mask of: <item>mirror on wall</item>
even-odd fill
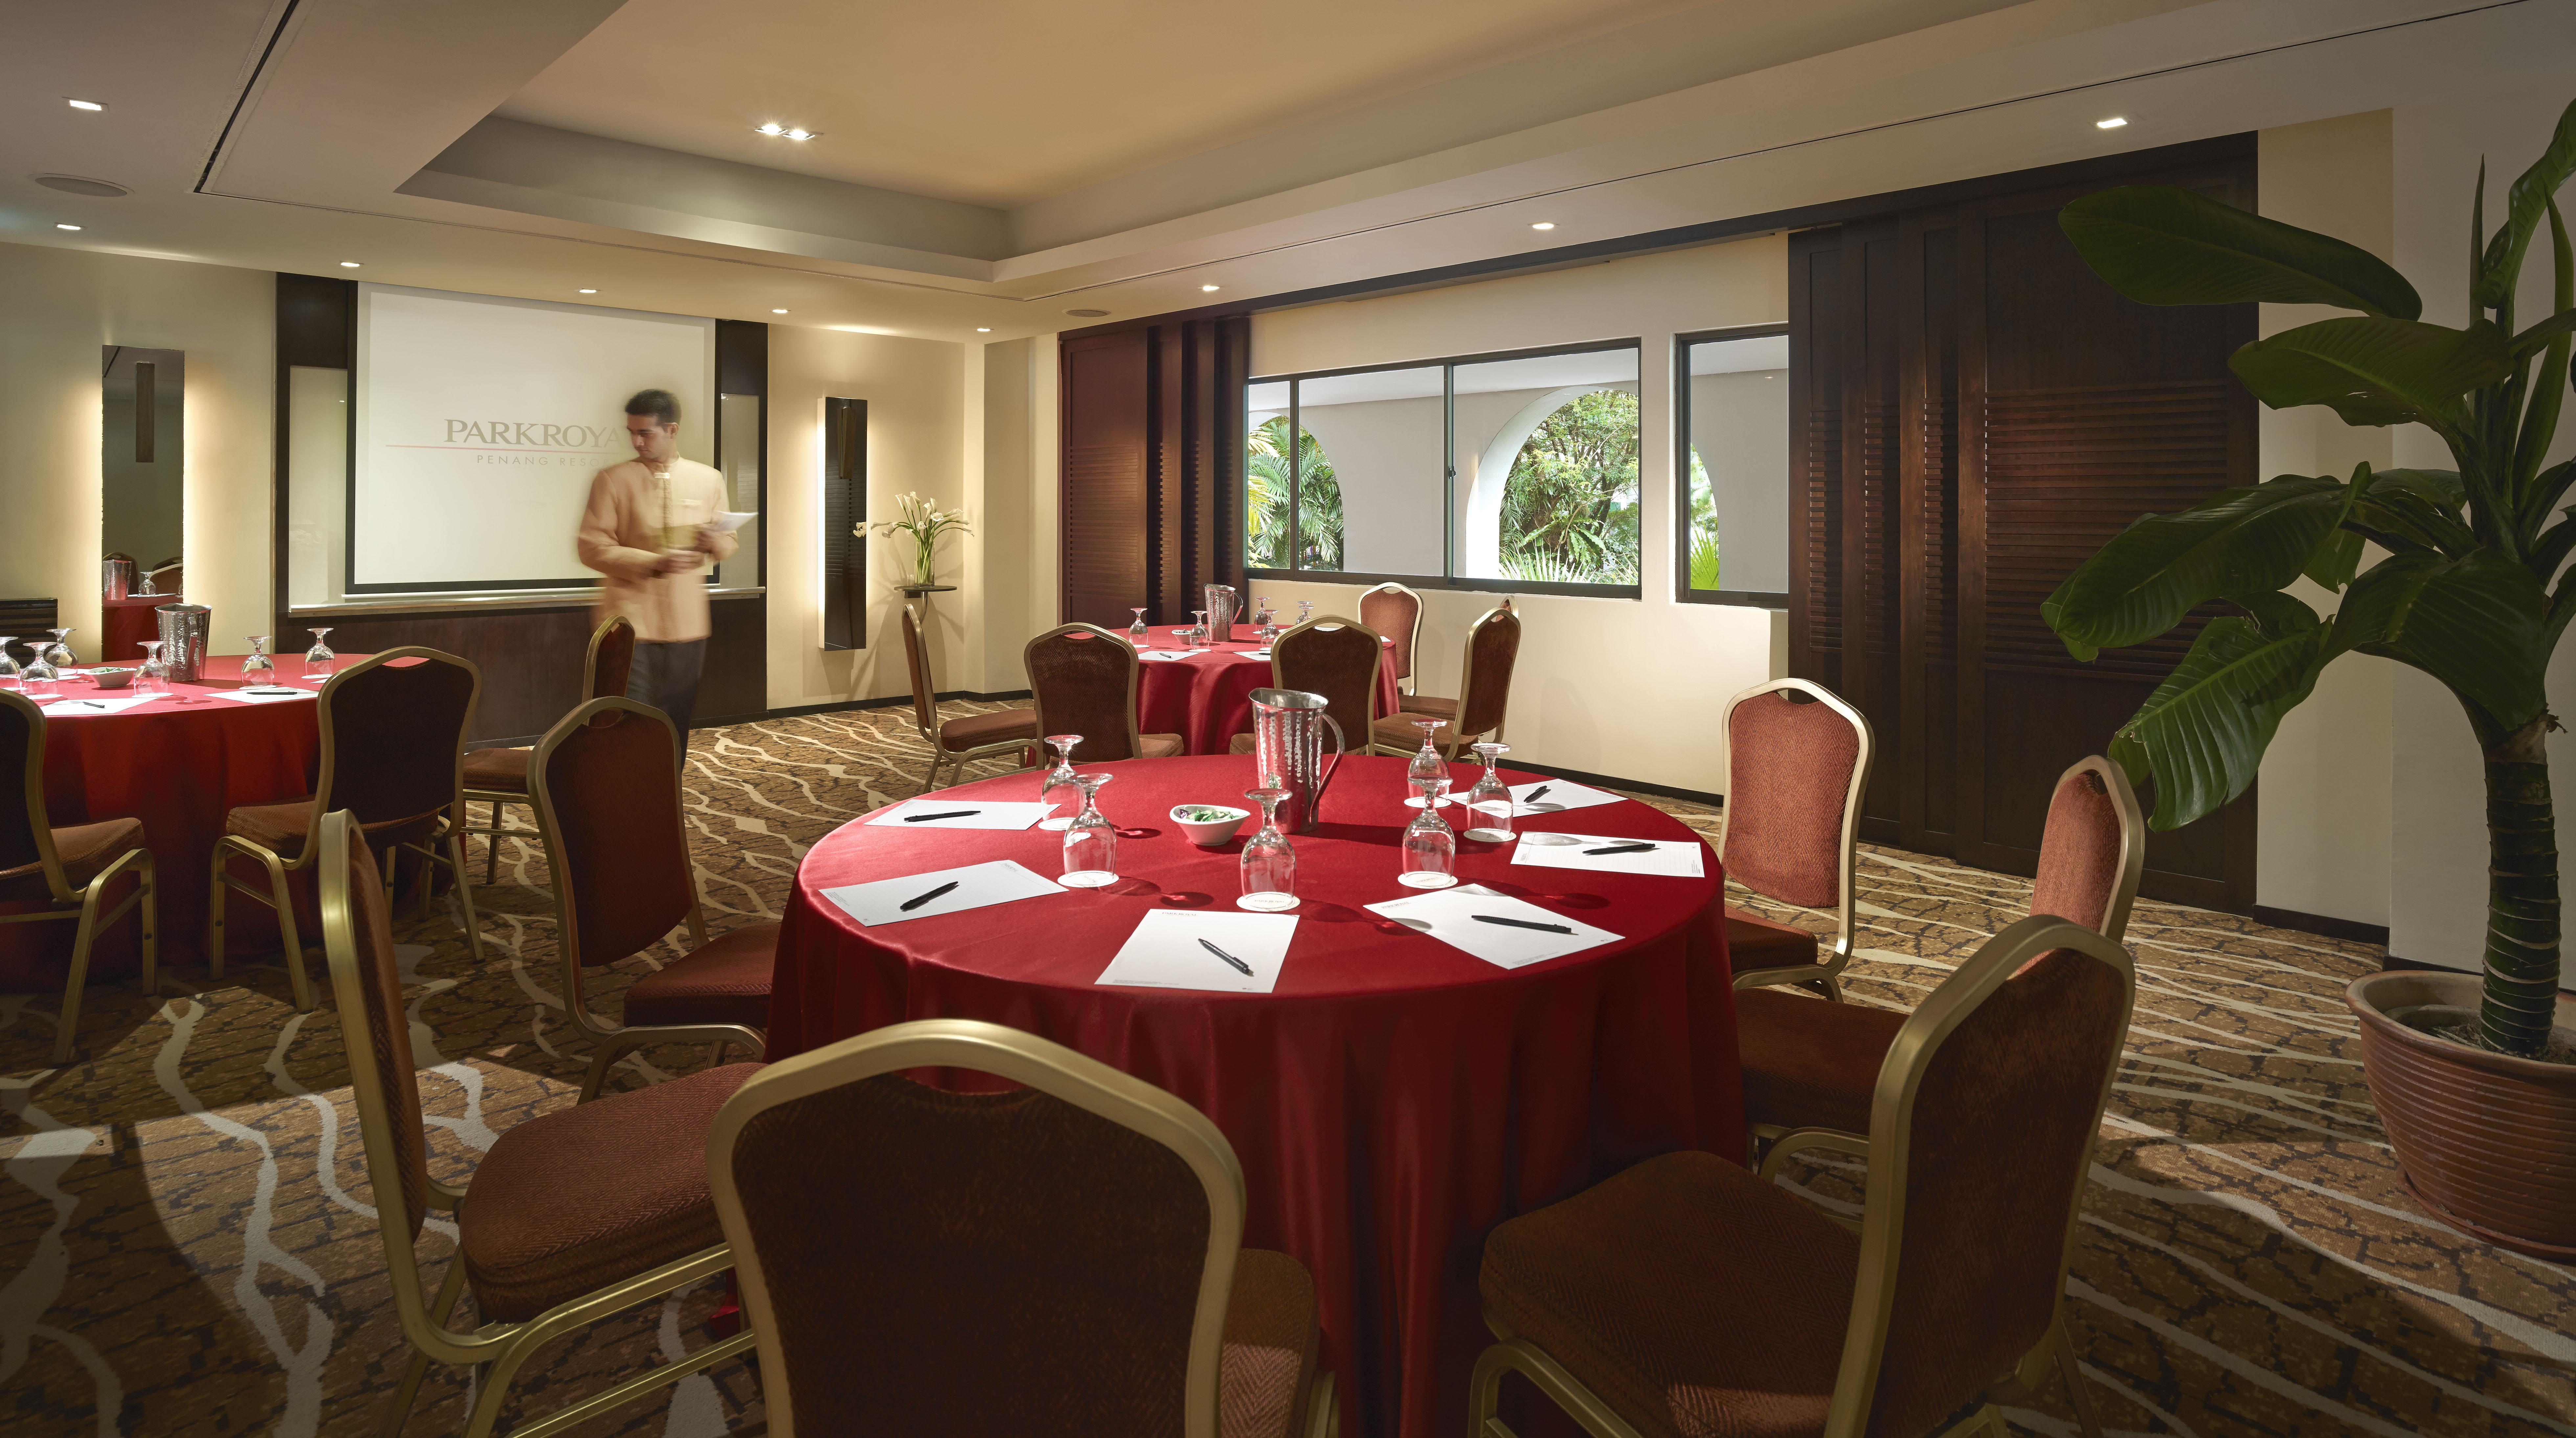
[[[131,594],[179,595],[183,588],[184,355],[181,351],[110,345],[102,349],[102,554],[109,561],[132,560],[130,574],[103,568],[103,581],[112,596],[121,578]]]

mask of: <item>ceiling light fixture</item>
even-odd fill
[[[801,128],[789,127],[776,122],[768,122],[756,127],[756,132],[766,136],[784,138],[800,142],[819,137],[819,132],[813,132]]]
[[[1543,221],[1533,223],[1530,227],[1535,230],[1542,231],[1548,231],[1555,228],[1554,222],[1550,222]]]
[[[588,295],[599,292],[593,288],[579,289],[578,293]]]
[[[770,313],[781,315],[789,313],[787,309],[772,309]]]
[[[816,133],[798,129],[787,130],[785,137],[793,141],[805,141],[816,137]]]
[[[66,97],[67,104],[70,108],[90,112],[102,112],[107,108],[103,103],[80,99]]]
[[[77,224],[58,222],[55,226],[58,230],[71,231],[78,231],[84,228]]]
[[[2109,130],[2124,127],[2130,122],[2124,117],[2115,116],[2095,122],[2097,129]]]
[[[1200,288],[1202,292],[1215,292],[1219,290],[1220,286],[1213,284],[1202,284]]]
[[[361,267],[361,263],[352,261],[339,262],[340,267],[351,268],[357,268]]]
[[[770,122],[757,127],[757,132],[765,135],[776,136],[784,133],[784,127],[776,122]]]
[[[992,332],[990,327],[977,327],[976,333],[988,333]]]

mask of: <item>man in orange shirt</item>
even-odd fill
[[[626,697],[660,708],[674,723],[685,749],[711,623],[703,565],[733,555],[737,537],[711,527],[727,497],[720,471],[676,456],[679,403],[668,391],[648,388],[626,403],[626,427],[637,459],[603,469],[594,478],[576,542],[580,562],[604,575],[595,623],[622,613],[636,626],[637,644]]]

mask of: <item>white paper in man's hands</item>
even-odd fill
[[[1562,779],[1545,779],[1514,787],[1510,789],[1518,814],[1537,815],[1573,809],[1623,802],[1621,796]]]
[[[1598,947],[1623,936],[1477,885],[1464,885],[1364,907],[1371,911],[1434,937],[1489,963],[1511,969]],[[1569,932],[1484,922],[1479,915],[1556,926]]]
[[[821,895],[867,927],[942,915],[1031,898],[1064,894],[1068,891],[1012,860],[997,861],[821,890]],[[953,882],[955,886],[909,910],[903,904]]]
[[[732,534],[757,517],[757,512],[741,512],[719,511],[707,526],[719,533]]]
[[[1158,909],[1147,912],[1096,982],[1105,985],[1146,986],[1227,992],[1273,993],[1296,927],[1296,915],[1199,910]],[[1248,976],[1207,947],[1211,944],[1244,963],[1252,971]]]
[[[1058,805],[1038,802],[983,802],[941,799],[934,796],[904,802],[869,820],[868,825],[910,830],[939,829],[1025,830],[1046,818]]]
[[[1511,862],[1519,864],[1603,872],[1685,877],[1702,877],[1704,844],[1696,839],[1677,841],[1651,841],[1563,833],[1524,832],[1516,846]]]

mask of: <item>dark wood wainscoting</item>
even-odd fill
[[[1243,383],[1248,376],[1249,322],[1240,318],[1156,325],[1063,342],[1060,352],[1062,529],[1061,619],[1125,629],[1133,606],[1145,605],[1153,622],[1172,622],[1189,613],[1201,585],[1240,582]]]

